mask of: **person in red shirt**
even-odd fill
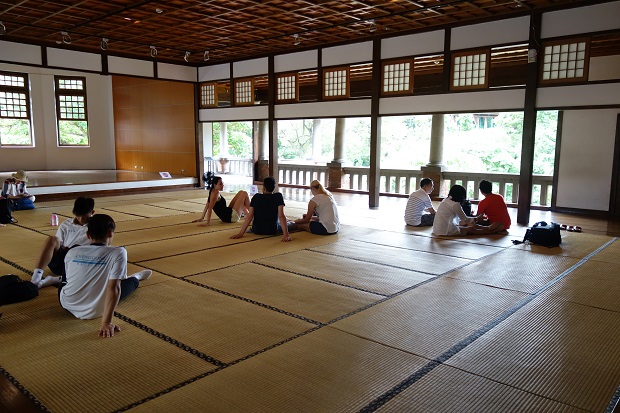
[[[476,217],[478,223],[484,225],[489,225],[490,229],[496,229],[500,231],[509,229],[511,225],[511,219],[504,198],[499,194],[492,193],[492,183],[487,180],[481,180],[479,186],[479,190],[485,198],[479,202]],[[502,228],[498,229],[500,225]]]

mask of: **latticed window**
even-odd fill
[[[202,83],[200,86],[200,93],[201,99],[200,104],[201,108],[217,107],[218,103],[217,88],[217,82],[212,82],[210,83]]]
[[[349,98],[349,67],[342,67],[338,68],[324,69],[324,90],[323,97],[326,99],[345,98]]]
[[[6,72],[0,72],[0,145],[5,146],[33,146],[30,124],[30,110],[29,101],[28,78],[27,74]]]
[[[254,90],[253,79],[245,79],[241,80],[235,80],[235,105],[250,105],[254,104]]]
[[[58,126],[58,142],[60,146],[89,146],[89,141],[87,114],[86,81],[85,77],[71,77],[55,76],[57,116]]]
[[[411,93],[413,87],[412,74],[412,60],[400,60],[402,61],[389,62],[383,63],[383,79],[382,90],[383,94],[396,94]]]
[[[489,50],[483,51],[473,51],[453,54],[452,75],[451,89],[480,89],[488,87],[488,70],[490,58],[489,57]]]
[[[543,45],[543,53],[542,76],[541,83],[545,83],[573,81],[582,81],[587,80],[587,70],[589,63],[589,40],[585,39],[576,40],[572,39],[561,42],[551,42]]]
[[[299,87],[298,74],[296,73],[291,74],[279,75],[277,78],[277,96],[276,100],[279,102],[292,102],[300,100],[298,94]]]

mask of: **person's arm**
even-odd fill
[[[114,333],[120,331],[121,328],[112,323],[112,318],[120,297],[121,290],[120,283],[120,279],[109,279],[106,285],[105,300],[104,314],[103,314],[101,326],[99,332],[99,336],[105,338],[112,337]]]
[[[252,222],[254,213],[254,208],[250,206],[248,214],[244,219],[244,222],[241,228],[239,233],[230,237],[232,239],[237,239],[242,238],[251,222]]]
[[[312,220],[313,214],[316,208],[317,204],[314,200],[310,200],[308,204],[308,208],[307,213],[303,215],[303,217],[294,221],[297,224],[303,224],[308,223]]]
[[[191,222],[200,222],[204,221],[205,215],[207,216],[206,223],[204,226],[209,226],[213,207],[217,201],[219,197],[219,190],[213,189],[208,199],[202,214],[200,218]]]
[[[428,196],[428,200],[429,204],[428,204],[429,206],[424,210],[432,214],[436,214],[436,210],[434,208],[432,204],[432,199],[431,201],[430,196]]]
[[[475,222],[474,218],[467,217],[462,208],[461,204],[457,203],[455,203],[453,207],[454,210],[459,219],[459,225],[462,226],[470,226]]]
[[[282,242],[287,242],[292,241],[292,239],[289,234],[288,229],[287,223],[287,219],[284,213],[284,205],[279,205],[278,208],[278,212],[280,225],[282,229],[283,235]]]

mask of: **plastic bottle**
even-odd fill
[[[50,224],[53,226],[58,226],[58,222],[59,220],[57,214],[53,213],[52,212],[50,220]]]

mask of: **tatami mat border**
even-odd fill
[[[48,413],[53,413],[42,403],[29,391],[14,377],[0,365],[0,373],[10,382],[26,397],[42,411]]]
[[[375,411],[397,395],[415,383],[435,368],[443,363],[452,357],[486,333],[509,317],[554,284],[566,277],[578,268],[584,264],[592,257],[616,241],[619,238],[613,238],[589,254],[557,276],[531,295],[524,298],[512,307],[508,309],[485,325],[462,340],[418,370],[387,392],[377,398],[360,410],[360,413],[369,413]],[[610,407],[614,399],[618,399],[620,389],[619,388],[609,405]]]
[[[16,263],[9,260],[5,258],[0,256],[0,261],[1,261],[23,272],[27,274],[32,272],[30,271],[32,270],[25,269],[27,268],[21,266]]]
[[[418,248],[411,248],[403,246],[396,246],[379,242],[371,241],[364,239],[360,239],[356,238],[355,241],[370,244],[390,247],[397,248],[410,251],[414,251],[429,252],[425,250]],[[455,258],[464,258],[456,255],[447,254],[436,251],[432,251],[433,254],[438,255]],[[494,252],[481,258],[487,258],[503,251],[510,247],[497,247],[497,251]],[[413,234],[408,236],[423,237],[424,235]],[[487,244],[474,243],[477,245],[488,246]],[[459,242],[459,240],[455,238],[454,242]],[[462,267],[462,266],[453,269],[455,270]],[[470,263],[468,263],[463,266],[470,265]],[[445,238],[447,240],[452,240],[449,238]],[[478,260],[472,260],[473,263]],[[475,244],[471,242],[467,244]],[[422,272],[421,270],[416,272]],[[440,238],[443,240],[444,238]]]
[[[365,292],[386,297],[390,297],[393,295],[378,292],[367,289],[354,286],[340,282],[335,281],[319,277],[298,272],[280,268],[281,267],[273,266],[269,265],[262,262],[252,261],[252,263],[263,266],[269,268],[281,271],[288,273],[297,275],[308,278],[313,279],[327,283],[341,286],[364,292]],[[310,251],[308,248],[299,251]],[[316,250],[311,252],[317,252]]]

